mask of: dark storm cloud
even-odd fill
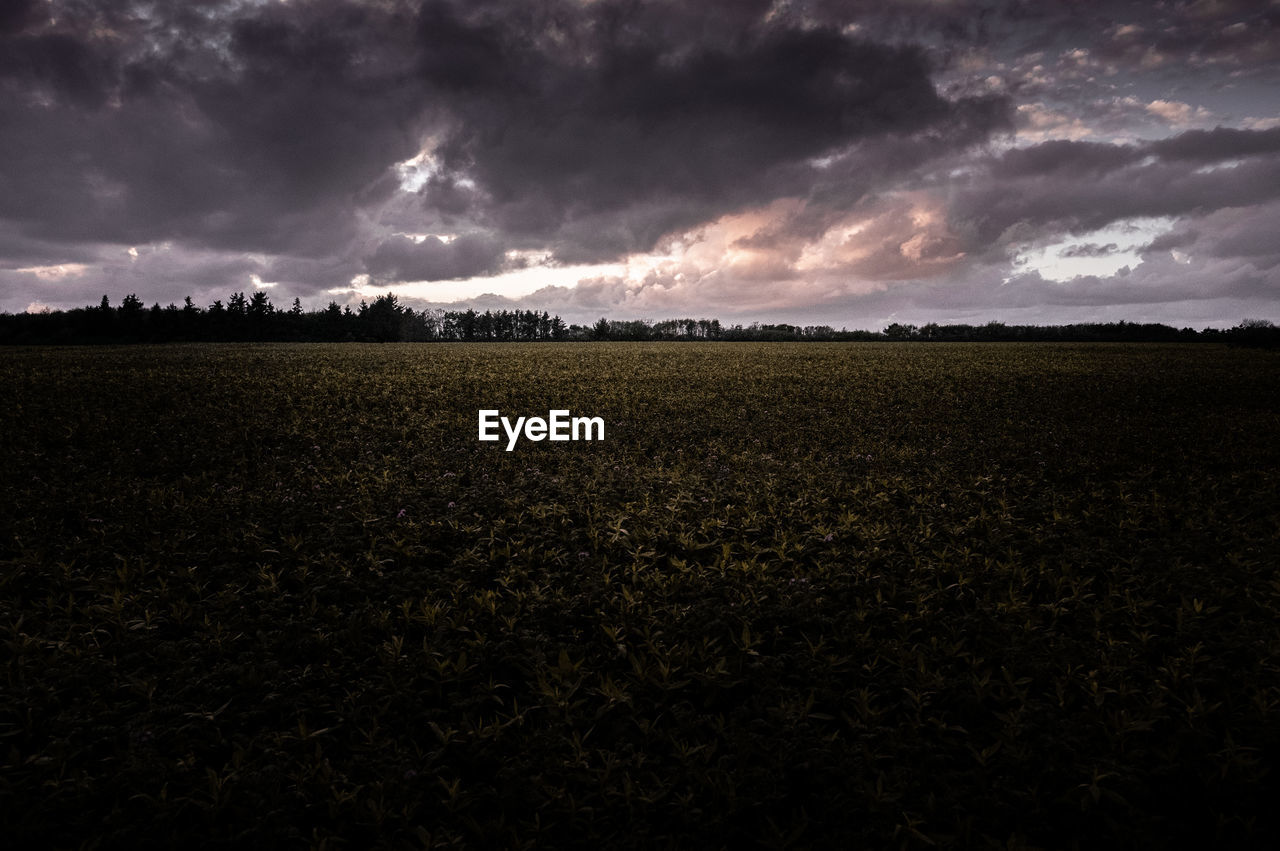
[[[1011,122],[1005,102],[993,98],[947,101],[933,88],[924,54],[910,47],[891,47],[847,36],[836,29],[764,20],[739,8],[735,18],[688,11],[689,4],[602,3],[558,6],[562,17],[522,14],[525,5],[428,3],[421,15],[422,75],[448,105],[452,121],[438,151],[444,176],[426,187],[426,204],[451,212],[463,211],[512,235],[554,240],[563,259],[605,259],[651,247],[663,234],[753,203],[810,191],[826,177],[810,160],[840,152],[861,139],[934,133],[949,135],[957,148]]]
[[[98,257],[95,246],[80,244],[71,245],[53,244],[27,236],[11,223],[0,222],[0,269],[42,265],[52,258],[64,263],[91,262]]]
[[[1101,143],[1055,140],[1029,147],[1010,150],[994,162],[992,172],[998,178],[1022,178],[1055,174],[1075,176],[1103,174],[1134,162],[1141,157],[1140,151],[1127,146]]]
[[[1085,243],[1077,245],[1070,246],[1059,252],[1059,256],[1069,258],[1089,258],[1109,256],[1117,252],[1119,246],[1115,243],[1100,244],[1092,243]]]
[[[95,45],[86,43],[71,35],[58,33],[37,36],[17,35],[6,39],[6,50],[0,56],[0,76],[9,82],[27,86],[33,93],[62,97],[75,106],[90,108],[102,105],[117,71],[109,54]]]
[[[941,62],[960,58],[973,49],[996,49],[1007,57],[1030,56],[1049,63],[1063,46],[1088,47],[1092,56],[1113,68],[1168,68],[1183,64],[1228,66],[1244,74],[1257,73],[1280,58],[1280,8],[1258,0],[1174,0],[1156,3],[1145,0],[1110,0],[1106,3],[1075,0],[904,0],[888,3],[878,0],[792,0],[784,6],[790,15],[822,22],[858,22],[862,32],[873,38],[926,45]],[[1023,81],[1029,91],[1044,91],[1034,75]],[[1054,68],[1057,78],[1071,70],[1065,65]]]
[[[1184,160],[1205,163],[1250,156],[1280,153],[1280,127],[1267,130],[1245,130],[1221,127],[1206,131],[1189,131],[1170,138],[1154,141],[1145,147],[1145,151],[1167,160]]]
[[[306,297],[319,291],[334,290],[348,287],[354,277],[364,272],[364,266],[358,257],[350,256],[344,251],[327,256],[323,254],[313,257],[285,255],[272,258],[257,271],[263,281],[275,283],[284,291],[292,295]],[[238,286],[233,289],[244,289]]]
[[[499,233],[512,245],[554,249],[562,260],[610,259],[652,246],[665,234],[780,195],[861,190],[852,182],[837,191],[812,159],[840,154],[862,140],[930,138],[934,146],[958,149],[1010,124],[1008,104],[998,98],[947,100],[934,89],[925,53],[909,45],[887,46],[790,13],[770,15],[772,3],[492,2],[359,3],[342,0],[261,4],[54,0],[49,3],[8,3],[0,19],[0,218],[31,238],[54,244],[155,242],[317,259],[368,256],[375,276],[441,266],[450,274],[495,268],[491,260],[440,260],[368,252],[369,240],[387,237],[366,214],[398,191],[394,165],[432,146],[437,168],[423,186],[424,218]]]
[[[1157,237],[1140,249],[1145,257],[1166,255],[1175,250],[1182,256],[1205,256],[1227,260],[1233,259],[1245,261],[1259,270],[1270,270],[1280,266],[1280,240],[1276,239],[1277,223],[1280,219],[1280,201],[1262,207],[1250,208],[1228,208],[1216,211],[1197,220],[1194,226],[1183,225]]]
[[[0,4],[0,35],[21,31],[26,24],[37,4],[38,0],[3,0]]]
[[[27,14],[25,28],[0,40],[0,161],[5,183],[0,215],[43,239],[137,242],[178,238],[191,244],[247,250],[321,250],[353,237],[353,209],[394,161],[417,152],[423,94],[406,72],[409,48],[396,42],[412,15],[381,6],[332,2],[246,6],[235,4],[54,3]]]
[[[1134,145],[1055,141],[1008,152],[991,162],[989,178],[956,193],[949,212],[957,229],[969,235],[973,250],[990,246],[1010,234],[1021,242],[1051,232],[1085,233],[1131,217],[1200,215],[1221,209],[1264,204],[1280,196],[1280,132],[1218,129],[1211,131],[1190,131],[1169,139]]]
[[[1280,243],[1276,237],[1276,215],[1280,211],[1272,209],[1268,218],[1255,216],[1241,217],[1220,231],[1212,233],[1205,246],[1212,256],[1223,258],[1247,258],[1258,269],[1270,269],[1280,264]]]
[[[502,268],[505,253],[501,244],[491,238],[478,235],[464,235],[447,242],[434,235],[418,241],[398,235],[381,243],[372,254],[365,258],[365,266],[369,274],[378,280],[401,281],[430,281],[465,278],[496,273]]]
[[[1144,253],[1166,252],[1189,245],[1195,242],[1198,237],[1198,232],[1193,229],[1189,230],[1182,229],[1170,231],[1157,237],[1140,249]]]

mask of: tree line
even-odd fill
[[[536,341],[569,339],[569,327],[557,316],[530,310],[469,311],[413,310],[392,294],[378,296],[372,304],[362,301],[356,310],[331,301],[325,309],[304,311],[298,298],[288,310],[275,307],[266,292],[259,289],[248,296],[241,291],[201,309],[188,296],[181,305],[145,307],[136,294],[127,295],[118,307],[105,294],[99,305],[69,310],[0,315],[0,344],[220,341],[392,342],[460,341]]]
[[[835,329],[828,325],[752,324],[723,325],[718,319],[614,320],[603,317],[591,325],[566,324],[558,315],[530,310],[447,311],[438,309],[413,310],[392,294],[379,295],[371,304],[362,301],[356,310],[331,301],[325,309],[305,311],[296,297],[289,309],[275,308],[266,292],[259,289],[248,296],[239,291],[202,309],[188,296],[181,305],[145,307],[136,294],[127,295],[116,307],[105,294],[98,306],[20,314],[0,313],[0,344],[72,344],[207,341],[409,342],[490,341],[883,341],[964,342],[1056,341],[1061,342],[1224,342],[1237,345],[1280,347],[1280,329],[1268,320],[1250,319],[1229,330],[1180,328],[1156,323],[1080,323],[1052,326],[989,324],[891,324],[881,331]]]

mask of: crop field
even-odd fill
[[[1280,825],[1280,487],[1280,356],[1211,345],[611,344],[200,345],[0,350],[0,833],[12,847],[500,847],[504,848],[1269,847]],[[479,409],[544,418],[552,408],[605,420],[603,442],[480,442]]]

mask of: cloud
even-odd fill
[[[1108,143],[1053,140],[1027,147],[1009,150],[991,163],[992,171],[997,178],[1012,179],[1050,175],[1097,177],[1137,161],[1141,156],[1139,151],[1133,147]]]
[[[1210,131],[1190,131],[1171,138],[1138,145],[1110,145],[1101,143],[1051,142],[1006,153],[990,162],[990,181],[975,182],[954,195],[950,208],[953,229],[966,236],[971,251],[1018,241],[1024,242],[1053,233],[1086,233],[1121,220],[1138,217],[1198,215],[1220,209],[1265,204],[1280,196],[1280,157],[1275,155],[1280,139],[1279,130],[1254,131],[1220,128]],[[1211,163],[1229,167],[1206,170]]]
[[[401,236],[394,236],[380,243],[372,254],[365,258],[365,267],[370,275],[379,280],[390,281],[431,281],[464,278],[497,273],[504,264],[505,253],[502,244],[489,237],[478,235],[464,235],[448,241],[431,235],[419,240]]]
[[[1280,127],[1280,117],[1272,116],[1266,117],[1248,116],[1241,123],[1244,129],[1259,130],[1268,130]]]
[[[105,293],[117,304],[125,294],[136,293],[146,304],[180,302],[189,294],[198,304],[206,305],[217,299],[225,300],[229,292],[251,289],[250,276],[257,273],[263,280],[272,280],[261,259],[246,255],[228,255],[222,252],[181,249],[165,244],[138,246],[136,258],[117,246],[101,245],[78,253],[79,261],[53,262],[26,268],[0,268],[0,292],[12,292],[29,300],[33,297],[46,304],[69,307],[97,304]],[[9,304],[6,309],[19,309],[22,304]]]
[[[407,80],[407,45],[396,43],[404,25],[394,7],[328,2],[256,6],[118,3],[98,6],[54,2],[48,17],[4,38],[0,48],[0,152],[7,186],[0,200],[0,217],[21,223],[24,232],[46,240],[142,242],[173,239],[200,246],[316,252],[353,236],[359,199],[395,162],[416,150],[424,94]]]
[[[20,32],[25,26],[37,4],[37,0],[11,0],[0,5],[0,34],[8,34]]]
[[[1183,224],[1156,238],[1142,248],[1143,257],[1177,254],[1181,258],[1209,257],[1243,261],[1262,271],[1276,270],[1280,265],[1280,245],[1275,238],[1275,223],[1280,217],[1280,203],[1271,203],[1260,207],[1224,208],[1195,219],[1194,224]]]
[[[1236,158],[1273,154],[1280,154],[1280,127],[1254,130],[1219,127],[1210,130],[1195,130],[1152,142],[1145,148],[1149,152],[1167,160],[1181,160],[1205,163],[1229,160]]]
[[[463,275],[494,270],[493,257],[465,241],[454,248],[400,246],[393,233],[424,229],[380,222],[381,212],[488,233],[513,248],[550,250],[560,262],[599,261],[649,249],[665,235],[775,198],[847,191],[841,203],[855,203],[862,187],[850,181],[837,188],[814,160],[844,155],[861,143],[890,138],[934,150],[959,150],[1008,125],[1008,104],[998,96],[947,99],[936,91],[924,50],[868,40],[802,16],[771,14],[772,3],[682,4],[550,1],[545,4],[320,0],[265,4],[215,1],[193,4],[53,2],[7,4],[0,20],[0,218],[26,240],[62,245],[172,243],[178,250],[243,252],[336,270],[366,258],[375,274]],[[416,215],[398,201],[397,165],[425,151],[434,166],[421,185]]]
[[[918,49],[859,40],[836,29],[739,15],[723,19],[688,15],[673,4],[629,5],[599,2],[551,27],[502,5],[426,4],[418,26],[423,52],[421,73],[447,107],[451,122],[436,150],[442,173],[423,191],[426,205],[441,212],[462,212],[513,237],[551,242],[562,261],[604,260],[651,248],[663,235],[737,209],[812,191],[829,176],[811,161],[840,154],[862,140],[932,134],[948,138],[956,149],[979,140],[1009,121],[1004,101],[993,96],[946,101],[931,84],[927,60]]]
[[[1146,111],[1172,125],[1184,127],[1197,123],[1202,123],[1211,119],[1212,113],[1202,107],[1194,107],[1188,103],[1161,99],[1151,101],[1145,107]]]
[[[1118,244],[1112,243],[1101,245],[1094,243],[1083,243],[1066,247],[1059,252],[1059,256],[1066,258],[1089,258],[1110,256],[1118,251]]]
[[[1040,141],[1048,139],[1080,139],[1093,135],[1094,131],[1079,117],[1049,108],[1044,104],[1039,102],[1018,105],[1017,113],[1018,138],[1030,141]]]
[[[1160,4],[1124,0],[1101,8],[1064,0],[920,0],[891,4],[862,0],[541,0],[422,0],[156,3],[139,0],[14,0],[0,5],[0,309],[96,302],[103,291],[167,303],[190,293],[205,303],[258,280],[274,282],[274,300],[421,282],[424,293],[457,292],[526,277],[503,292],[527,292],[562,273],[564,282],[537,290],[552,308],[668,312],[872,310],[977,309],[981,301],[1018,310],[1160,294],[1157,268],[1172,299],[1215,274],[1266,299],[1276,262],[1267,240],[1280,216],[1280,127],[1274,126],[1274,78],[1280,67],[1280,9],[1242,0]],[[1151,240],[1125,275],[1040,283],[1013,264],[1028,251],[1075,244],[1055,256],[1102,257],[1114,236],[1097,231],[1137,217],[1171,218],[1170,232]]]

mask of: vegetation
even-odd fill
[[[327,341],[332,342],[513,341],[520,342],[568,339],[568,329],[559,317],[533,311],[416,311],[400,302],[394,293],[377,297],[372,305],[362,302],[356,311],[331,301],[325,310],[304,312],[297,298],[288,311],[276,310],[265,291],[257,290],[247,299],[244,293],[233,293],[225,307],[219,299],[206,309],[197,307],[189,296],[181,309],[175,304],[145,308],[136,295],[127,295],[119,308],[113,307],[105,294],[99,306],[73,310],[0,316],[0,342],[21,344],[204,341]]]
[[[13,847],[932,847],[1266,847],[1280,832],[1280,577],[1280,363],[1270,351],[1180,345],[693,345],[191,345],[0,350],[0,430],[7,440],[0,480],[0,630],[7,656],[0,700],[0,830]],[[520,444],[514,452],[477,440],[477,408],[530,413],[562,408],[607,419],[606,442]]]
[[[613,320],[603,317],[591,326],[571,325],[545,311],[475,311],[413,310],[392,294],[378,296],[372,305],[362,301],[357,311],[331,301],[323,311],[304,311],[298,298],[289,310],[276,309],[263,289],[246,298],[243,292],[232,294],[224,307],[220,299],[204,310],[187,297],[183,306],[154,304],[148,310],[134,293],[126,296],[118,309],[105,294],[97,307],[18,314],[0,314],[0,344],[85,344],[189,341],[436,342],[630,341],[830,342],[907,341],[950,342],[1217,342],[1260,347],[1280,348],[1280,330],[1268,320],[1248,319],[1231,330],[1176,328],[1157,323],[1087,323],[1056,326],[1007,325],[1003,323],[930,325],[891,324],[882,331],[840,330],[827,326],[758,323],[723,326],[718,319]]]

